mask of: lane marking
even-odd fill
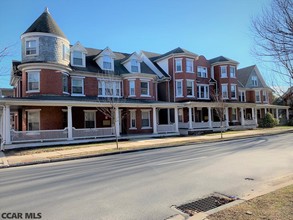
[[[204,157],[193,158],[181,160],[173,161],[165,162],[161,163],[153,164],[154,166],[158,166],[170,164],[179,163],[183,162],[196,160],[203,159],[207,158],[207,156],[202,156]]]

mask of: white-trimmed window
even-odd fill
[[[227,66],[220,66],[221,72],[221,78],[227,78]]]
[[[183,97],[183,80],[176,80],[176,97]]]
[[[135,96],[135,80],[131,80],[130,82],[129,80],[129,96]]]
[[[222,84],[222,88],[221,86],[222,90],[221,89],[222,92],[222,98],[224,99],[228,99],[228,85],[226,84]]]
[[[194,73],[194,66],[193,63],[194,65],[193,59],[186,59],[186,72],[193,73]]]
[[[73,61],[72,65],[75,66],[84,66],[84,56],[82,52],[80,51],[73,51],[72,54],[73,58],[72,56],[72,63]]]
[[[140,85],[141,83],[141,96],[150,96],[149,91],[149,81],[141,81]]]
[[[106,70],[112,70],[112,58],[108,55],[104,55],[103,58],[103,69]]]
[[[187,80],[186,82],[187,84],[186,85],[187,93],[187,97],[194,97],[194,80]]]
[[[137,73],[138,71],[139,73],[139,64],[138,60],[134,59],[132,59],[131,62],[131,72]]]
[[[236,70],[235,66],[230,66],[230,77],[232,78],[236,78]]]
[[[207,67],[198,66],[197,69],[197,77],[206,78],[207,78]]]
[[[263,89],[262,93],[263,97],[263,102],[268,102],[268,96],[267,91],[264,91]]]
[[[236,85],[235,84],[233,85],[232,83],[231,88],[231,99],[237,99],[236,89]]]
[[[236,108],[232,108],[232,115],[231,120],[234,121],[238,121],[237,118],[237,109]]]
[[[25,41],[25,55],[27,56],[31,56],[38,55],[39,53],[39,42],[38,38],[30,38]]]
[[[40,90],[40,71],[28,71],[27,74],[27,92],[39,92]]]
[[[64,44],[63,45],[63,60],[69,60],[70,58],[70,51],[69,47]]]
[[[96,126],[96,111],[98,110],[84,110],[84,121],[85,125],[84,123],[85,128],[95,128]]]
[[[62,81],[63,93],[64,93],[68,94],[69,90],[68,89],[68,73],[63,73],[62,76]]]
[[[71,94],[74,95],[84,95],[84,78],[82,77],[72,77],[71,84]]]
[[[252,76],[251,78],[252,82],[253,87],[254,86],[258,86],[258,80],[257,76]]]
[[[255,101],[257,102],[261,102],[261,100],[260,91],[258,90],[256,91],[255,92]]]
[[[175,69],[176,67],[175,71],[178,72],[182,72],[182,58],[178,59],[175,59]]]
[[[136,110],[130,110],[130,129],[136,129]]]
[[[117,80],[118,81],[106,80],[99,80],[98,83],[98,96],[101,97],[121,97],[121,81]]]
[[[239,91],[239,101],[242,102],[246,102],[246,92],[244,91]]]
[[[148,128],[152,127],[150,125],[150,111],[152,110],[141,110],[141,117],[142,121],[141,122],[142,128]]]
[[[32,110],[27,110],[27,130],[30,131],[40,130],[40,109],[36,109]]]
[[[198,84],[197,87],[197,98],[200,99],[209,99],[209,85],[202,84]]]

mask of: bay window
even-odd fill
[[[194,80],[187,80],[187,96],[192,97],[194,97]]]
[[[150,95],[149,92],[149,81],[141,81],[141,96],[149,96]]]
[[[222,99],[228,99],[228,88],[227,84],[223,84],[222,87]]]
[[[98,83],[98,96],[101,97],[121,97],[121,81],[117,80],[116,81],[106,80],[99,80]]]
[[[183,84],[182,80],[176,80],[176,97],[182,97],[183,95],[183,87],[182,82]]]

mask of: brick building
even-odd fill
[[[203,55],[198,55],[182,48],[177,48],[164,54],[160,54],[144,51],[130,53],[116,52],[107,47],[103,49],[86,48],[79,41],[72,45],[46,9],[36,21],[21,35],[22,53],[21,61],[12,61],[11,84],[14,88],[14,97],[5,97],[0,99],[1,105],[0,122],[1,126],[2,147],[9,148],[19,147],[21,142],[28,146],[34,146],[36,142],[55,143],[93,141],[113,138],[116,134],[121,137],[140,135],[146,135],[150,136],[188,134],[198,131],[216,131],[220,129],[242,129],[255,128],[258,120],[268,111],[274,112],[276,117],[288,117],[288,107],[272,105],[272,91],[265,83],[256,66],[249,67],[237,70],[239,62],[221,56],[208,60]],[[223,109],[223,117],[219,113],[218,108]]]

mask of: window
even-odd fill
[[[149,96],[149,82],[146,82],[142,81],[141,84],[141,96]]]
[[[204,85],[198,84],[197,87],[197,98],[200,99],[209,99],[209,87],[208,85]]]
[[[111,70],[112,68],[112,58],[110,56],[106,55],[104,55],[103,58],[103,69],[106,70]]]
[[[84,93],[84,78],[80,78],[74,77],[76,78],[72,78],[72,92],[71,90],[72,95],[83,95]]]
[[[27,91],[30,92],[39,92],[40,88],[40,72],[38,71],[31,71],[27,72]]]
[[[230,66],[230,77],[232,78],[236,78],[236,71],[234,70],[236,70],[235,67],[236,66]]]
[[[27,56],[34,55],[38,55],[38,39],[28,39],[30,40],[26,40],[25,43],[25,53]]]
[[[232,108],[232,119],[231,117],[232,121],[237,121],[237,109],[236,108]]]
[[[227,84],[223,84],[225,85],[222,85],[222,98],[224,99],[228,99],[228,89]]]
[[[130,110],[130,129],[136,129],[136,110]]]
[[[227,66],[221,66],[221,78],[227,78]]]
[[[254,86],[258,86],[258,81],[257,76],[252,76],[251,80],[252,78],[252,85]]]
[[[85,128],[95,128],[96,126],[96,113],[95,109],[94,111],[86,111],[85,109],[84,114]]]
[[[207,78],[207,67],[198,66],[197,69],[197,75],[198,77]]]
[[[149,128],[150,126],[150,110],[144,111],[142,109],[142,116],[141,114],[142,122],[142,128]]]
[[[133,80],[131,81],[129,81],[129,96],[135,96],[135,81]]]
[[[63,44],[63,60],[69,60],[70,56],[70,51],[69,47]]]
[[[194,96],[194,80],[187,80],[187,96],[195,97]]]
[[[263,95],[263,102],[268,102],[268,100],[267,91],[262,91]]]
[[[68,93],[69,92],[68,89],[68,77],[67,73],[63,73],[62,78],[63,89],[63,93]]]
[[[176,68],[176,72],[182,72],[182,59],[175,59]]]
[[[27,126],[27,130],[32,131],[36,130],[40,130],[40,110],[31,110],[27,111],[27,121],[28,125]]]
[[[193,64],[193,60],[191,59],[186,59],[186,72],[193,73],[194,71]]]
[[[176,80],[176,97],[183,97],[183,92],[182,89],[183,91],[182,84],[182,80]]]
[[[246,96],[245,91],[239,91],[239,101],[242,102],[246,102]]]
[[[76,66],[83,66],[83,56],[82,52],[78,51],[73,51],[72,56],[73,54],[73,65]]]
[[[256,102],[261,102],[260,93],[260,91],[255,91],[255,98]]]
[[[103,80],[99,80],[98,85],[98,96],[103,97],[120,97],[121,95],[121,81],[117,81]]]
[[[236,99],[237,98],[236,93],[236,85],[231,85],[231,99]]]
[[[136,59],[132,59],[131,62],[131,72],[139,72],[139,64],[137,60]]]

